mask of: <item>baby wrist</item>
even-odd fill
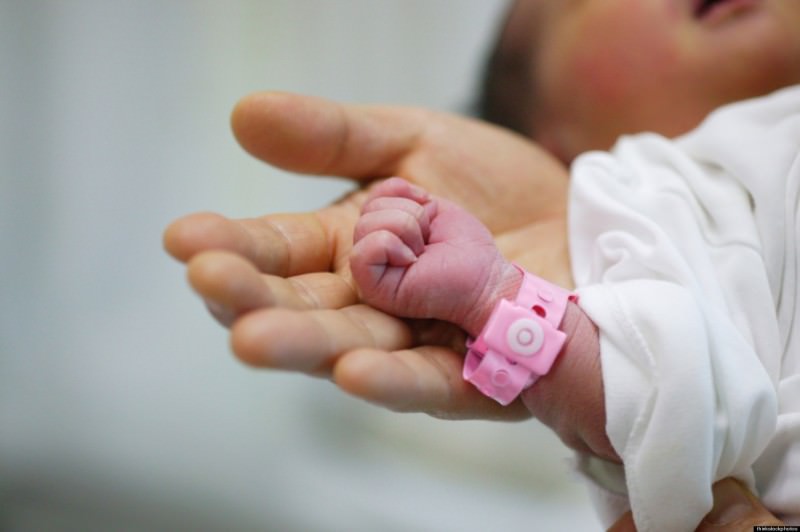
[[[470,339],[467,344],[468,349],[462,376],[486,395],[505,405],[516,399],[523,390],[529,388],[542,376],[548,373],[566,340],[566,335],[560,328],[568,303],[575,297],[566,290],[514,266],[523,277],[516,288],[516,296],[499,298],[486,323],[476,337]]]
[[[521,269],[509,262],[504,262],[495,277],[488,285],[489,290],[476,301],[473,307],[473,312],[469,313],[460,325],[471,337],[477,337],[488,321],[497,304],[504,299],[513,300],[519,291],[523,281],[524,273]]]

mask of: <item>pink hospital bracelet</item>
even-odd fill
[[[523,274],[523,280],[515,301],[503,299],[496,305],[489,319],[478,337],[467,341],[467,353],[463,369],[463,378],[474,385],[484,394],[494,399],[503,405],[507,405],[517,398],[521,392],[534,384],[538,378],[547,374],[565,343],[566,334],[558,329],[565,314],[568,301],[575,300],[575,296],[566,290],[527,272],[515,265]]]

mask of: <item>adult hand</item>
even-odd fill
[[[696,530],[700,532],[752,532],[754,525],[779,525],[783,523],[769,512],[751,492],[736,480],[730,478],[719,481],[713,486],[714,504],[711,511]],[[636,530],[631,512],[627,512],[610,528],[608,532],[635,532]]]
[[[375,179],[397,175],[464,206],[488,225],[505,257],[563,286],[572,286],[566,243],[566,169],[554,158],[524,138],[475,120],[413,108],[343,105],[316,98],[266,92],[243,99],[233,112],[232,125],[238,141],[254,156],[276,166],[298,173],[340,176],[356,180],[362,187],[335,204],[312,213],[269,215],[253,219],[233,220],[207,213],[186,216],[170,225],[163,236],[166,249],[176,258],[187,263],[189,281],[220,322],[231,327],[231,348],[240,359],[255,366],[298,371],[331,378],[345,391],[393,410],[425,412],[438,417],[519,419],[530,415],[520,401],[504,409],[461,380],[463,333],[442,322],[404,322],[360,303],[347,266],[354,225],[370,184]]]
[[[341,105],[320,99],[268,92],[243,99],[232,116],[233,130],[243,147],[255,156],[271,164],[299,173],[342,176],[358,181],[363,187],[335,204],[312,213],[269,215],[253,219],[232,220],[207,212],[181,218],[168,227],[163,238],[167,251],[186,264],[190,282],[218,320],[231,328],[231,344],[237,357],[254,366],[291,370],[329,378],[349,393],[393,410],[425,412],[438,417],[520,419],[531,415],[519,401],[504,409],[461,380],[463,334],[441,322],[404,322],[360,304],[347,267],[354,226],[372,180],[397,174],[435,194],[449,198],[476,214],[490,229],[505,257],[564,287],[572,287],[566,239],[565,218],[567,171],[557,160],[527,140],[489,125],[455,116],[410,108]],[[734,481],[727,480],[714,485],[715,507],[699,530],[751,530],[752,524],[779,524],[750,494]],[[634,530],[632,516],[627,513],[611,531]]]

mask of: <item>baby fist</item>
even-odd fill
[[[491,233],[473,216],[455,204],[433,196],[400,178],[391,178],[375,186],[363,208],[355,228],[353,249],[350,261],[352,273],[365,302],[377,308],[400,317],[442,319],[459,325],[472,335],[477,334],[498,298],[498,288],[509,286],[509,275],[516,279],[519,275],[512,265],[504,260],[495,246]]]

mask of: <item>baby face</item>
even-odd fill
[[[516,0],[499,44],[501,53],[517,54],[529,71],[521,76],[534,102],[529,129],[533,137],[567,162],[586,149],[608,149],[620,134],[647,130],[673,136],[689,131],[713,109],[730,102],[765,94],[778,88],[800,82],[800,0]]]

